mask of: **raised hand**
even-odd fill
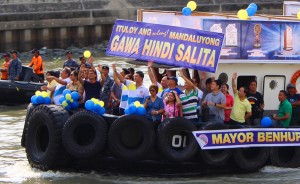
[[[89,58],[88,59],[88,64],[89,62],[92,66],[93,65],[94,59],[92,56]]]
[[[115,64],[110,65],[112,66],[114,73],[116,71],[116,67]]]
[[[234,81],[237,77],[237,72],[234,72],[232,78]]]
[[[179,70],[179,75],[178,73],[179,77],[181,77],[185,74],[183,74],[183,69]]]
[[[153,65],[153,61],[148,61],[148,67],[152,67]]]
[[[200,79],[203,80],[207,79],[206,78],[206,74],[207,76],[206,72],[202,72],[202,70],[200,74]]]
[[[80,67],[80,71],[84,71],[85,67],[85,65],[83,63]]]
[[[100,64],[99,63],[97,68],[100,73],[102,73],[102,68]]]

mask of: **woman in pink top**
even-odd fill
[[[166,119],[167,118],[172,118],[180,116],[182,116],[182,112],[180,99],[175,91],[173,91],[168,93],[167,97],[165,97],[164,101],[165,105],[164,109],[165,111],[163,115],[162,120]]]
[[[224,111],[225,115],[225,119],[224,122],[225,124],[229,123],[230,119],[230,116],[231,112],[234,102],[233,97],[229,94],[228,89],[229,91],[229,87],[228,84],[224,83],[221,86],[221,91],[226,97],[226,107]]]

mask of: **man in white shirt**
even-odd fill
[[[59,105],[61,105],[60,101],[59,103],[59,98],[63,96],[63,92],[66,88],[66,85],[71,82],[70,78],[71,70],[69,68],[65,67],[61,72],[60,74],[60,78],[58,78],[54,76],[47,76],[46,79],[52,79],[56,81],[57,83],[57,85],[56,86],[52,88],[48,88],[47,86],[42,86],[41,89],[44,90],[49,90],[54,92],[53,96],[53,100],[54,104]]]

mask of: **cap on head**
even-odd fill
[[[290,82],[287,86],[287,90],[289,88],[295,88],[295,85],[291,83]]]
[[[107,66],[102,66],[102,70],[103,69],[109,70],[109,67]]]
[[[38,52],[39,54],[39,50],[35,48],[31,51],[33,53]]]
[[[17,54],[19,53],[15,50],[11,50],[10,53],[13,54],[13,53]]]
[[[169,79],[167,80],[171,80],[175,81],[176,85],[178,81],[178,79],[176,77],[172,76],[167,78]]]
[[[67,50],[66,55],[71,54],[73,54],[72,51],[68,51]]]
[[[5,53],[3,56],[3,58],[6,57],[10,57],[10,54],[9,53]]]

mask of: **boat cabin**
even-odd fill
[[[229,92],[232,94],[231,83],[231,77],[234,72],[238,72],[237,87],[243,86],[247,87],[249,82],[254,79],[257,81],[257,90],[263,94],[265,103],[265,115],[273,114],[278,108],[279,103],[278,96],[279,90],[286,90],[287,83],[294,83],[298,91],[300,91],[300,80],[297,79],[300,75],[300,38],[299,34],[300,30],[300,21],[294,16],[258,15],[253,16],[245,20],[238,19],[236,15],[231,13],[220,13],[194,12],[189,16],[185,16],[180,12],[170,11],[138,10],[138,21],[172,26],[176,26],[189,28],[213,32],[224,33],[224,39],[216,73],[210,73],[206,72],[208,77],[213,77],[221,79],[228,84],[230,88]],[[192,77],[198,78],[202,71],[194,71]]]

